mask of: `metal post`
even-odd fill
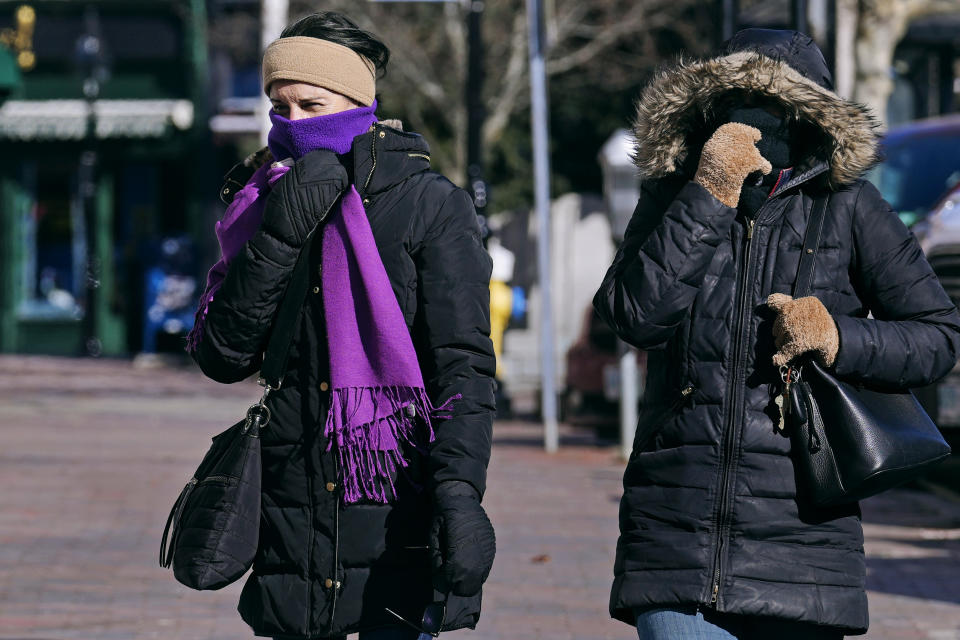
[[[836,59],[837,20],[837,11],[836,2],[829,0],[826,3],[826,22],[825,49],[824,53],[828,66],[836,84],[836,76],[837,72],[836,65]]]
[[[289,19],[289,0],[262,0],[261,11],[261,50],[265,49],[268,45],[278,38],[283,30],[287,26]],[[258,116],[261,132],[261,143],[265,145],[271,126],[269,115],[272,106],[267,96],[262,95]]]
[[[730,39],[735,34],[738,21],[738,0],[720,0],[719,4],[720,8],[720,39],[721,43]]]
[[[555,388],[555,373],[551,289],[551,265],[550,254],[551,236],[550,213],[550,174],[546,77],[544,57],[542,8],[541,0],[527,0],[527,15],[528,19],[531,91],[531,121],[533,141],[535,196],[538,225],[538,273],[540,286],[542,417],[545,429],[544,438],[546,452],[552,453],[558,450],[557,400]]]
[[[628,459],[632,451],[634,437],[638,420],[638,367],[636,351],[627,345],[620,358],[620,432],[621,454],[624,460]]]
[[[954,51],[952,46],[945,46],[937,49],[937,54],[939,63],[938,76],[939,101],[938,110],[934,115],[950,113],[953,109],[955,79],[954,70]]]
[[[791,0],[792,25],[794,30],[798,31],[805,34],[809,34],[809,25],[807,9],[807,0]]]
[[[98,12],[95,7],[87,6],[84,17],[85,32],[77,39],[75,53],[77,63],[83,75],[83,92],[86,103],[86,129],[84,139],[84,149],[80,157],[78,176],[78,184],[83,210],[85,245],[84,250],[85,276],[84,313],[82,325],[83,341],[81,353],[95,357],[102,355],[102,344],[99,334],[99,295],[101,272],[98,237],[99,233],[96,206],[96,180],[98,159],[96,145],[96,116],[95,109],[102,85],[108,75]]]
[[[484,77],[483,59],[482,20],[484,5],[483,0],[469,0],[467,19],[468,51],[468,62],[465,83],[465,92],[467,115],[467,175],[470,189],[478,215],[483,215],[488,202],[487,186],[484,179],[482,140],[482,130],[485,117],[485,111],[482,96]]]

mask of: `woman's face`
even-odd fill
[[[329,115],[356,108],[361,105],[343,95],[312,84],[286,80],[278,80],[270,85],[269,97],[275,112],[291,121],[325,115]]]

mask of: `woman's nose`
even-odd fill
[[[292,103],[289,107],[289,111],[288,120],[293,121],[307,118],[309,116],[300,106]]]

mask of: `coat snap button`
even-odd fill
[[[328,482],[327,484],[326,482],[326,490],[329,492],[334,492],[336,488],[336,484],[332,482]]]
[[[386,137],[386,133],[382,131],[379,133],[379,137],[382,139]]]
[[[318,294],[320,291],[320,287],[316,286],[314,286],[312,290],[314,294]]]
[[[333,588],[334,582],[332,579],[329,578],[325,580],[324,585],[327,589]]]
[[[329,384],[326,382],[321,382],[319,386],[320,390],[326,392],[329,388]]]
[[[407,417],[412,418],[416,417],[417,412],[416,411],[416,407],[412,404],[408,404],[404,409]]]
[[[369,198],[365,198],[363,201],[364,204],[368,204],[370,203],[370,199]]]

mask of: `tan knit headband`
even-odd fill
[[[317,38],[302,36],[277,39],[266,48],[262,62],[262,76],[264,92],[269,93],[270,84],[277,80],[289,80],[313,84],[344,95],[365,106],[370,106],[375,98],[375,67],[371,62],[348,47]]]

